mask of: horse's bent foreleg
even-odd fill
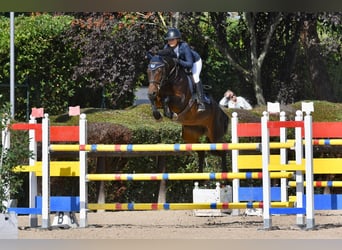
[[[172,119],[173,115],[173,114],[169,107],[169,97],[167,97],[162,100],[162,104],[164,112],[164,116],[170,119]]]
[[[156,105],[153,104],[151,105],[152,109],[152,113],[154,117],[156,120],[160,120],[162,117],[162,116],[156,106]]]
[[[149,99],[151,104],[152,112],[153,115],[156,120],[160,120],[162,117],[157,107],[156,102],[156,96],[154,92],[154,94],[150,94],[149,92],[148,97]]]

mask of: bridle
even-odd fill
[[[153,84],[159,89],[162,84],[164,81],[166,77],[165,76],[165,64],[161,62],[152,62],[148,65],[148,69],[151,73],[151,79],[149,79],[149,84]],[[155,76],[154,76],[158,68],[162,68],[162,77],[159,82],[155,80]]]
[[[161,58],[162,59],[162,63],[161,61],[155,62],[150,62],[148,66],[148,69],[151,73],[151,79],[149,79],[149,84],[153,84],[159,90],[166,82],[170,82],[177,76],[178,70],[177,64],[176,63],[170,71],[168,75],[166,75],[166,65],[170,65],[169,64],[165,59]],[[162,68],[162,73],[161,71],[162,76],[160,80],[161,81],[156,81],[154,75],[157,69],[160,69],[158,68]]]

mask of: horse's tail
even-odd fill
[[[224,119],[224,134],[226,134],[228,130],[229,120],[229,119],[226,113],[222,110]]]
[[[223,134],[226,134],[228,130],[229,121],[229,117],[228,116],[216,101],[212,96],[210,96],[211,100],[212,101],[214,106],[216,106],[216,107],[220,112],[218,113],[221,113],[222,118],[223,122],[219,117],[221,116],[218,116],[218,118],[222,123],[224,127]]]

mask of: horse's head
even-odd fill
[[[157,105],[161,107],[161,102],[162,102],[160,94],[161,90],[169,81],[171,76],[176,69],[176,65],[174,61],[171,57],[165,57],[158,55],[156,55],[151,57],[147,70],[147,75],[149,83],[148,92],[148,97],[151,103],[153,111],[153,115],[158,121],[161,117],[161,115],[157,109]]]
[[[152,57],[148,65],[147,72],[148,82],[149,80],[148,96],[150,100],[154,100],[157,96],[159,94],[159,90],[165,80],[166,76],[165,75],[165,63],[162,58],[162,57],[157,55]]]

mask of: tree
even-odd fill
[[[247,28],[249,32],[250,54],[250,60],[244,65],[233,55],[232,48],[229,47],[228,38],[226,32],[227,26],[226,28],[228,13],[211,13],[211,15],[216,33],[217,39],[217,46],[221,52],[231,64],[234,67],[242,74],[246,81],[253,84],[257,103],[259,105],[265,105],[265,100],[262,85],[261,71],[264,60],[270,48],[271,39],[277,26],[281,20],[282,14],[280,13],[261,13],[246,12],[240,17],[245,19]],[[264,36],[260,36],[261,31]]]
[[[322,100],[335,101],[336,97],[333,91],[332,85],[327,70],[326,60],[322,55],[322,49],[317,29],[318,29],[318,13],[309,13],[305,15],[300,38],[301,42],[305,51],[309,72],[309,76],[312,83],[313,93],[314,99]]]
[[[76,15],[77,18],[73,22],[72,28],[66,34],[64,38],[67,41],[73,41],[74,49],[79,51],[81,56],[80,63],[74,69],[73,79],[78,82],[82,82],[82,89],[97,91],[103,94],[104,101],[101,107],[118,108],[124,108],[132,105],[134,98],[134,90],[144,79],[143,72],[145,72],[147,67],[146,52],[152,47],[160,44],[160,40],[154,37],[160,38],[160,31],[154,20],[159,18],[152,13],[83,13],[83,15]],[[97,105],[93,101],[92,106]],[[94,95],[89,98],[93,99]]]
[[[15,74],[15,79],[18,87],[16,91],[16,118],[20,120],[26,118],[26,105],[33,107],[44,107],[46,111],[51,114],[65,111],[68,106],[68,98],[73,95],[73,90],[76,83],[71,80],[72,66],[78,62],[77,54],[72,50],[68,44],[62,43],[60,36],[63,32],[69,28],[72,18],[69,16],[55,16],[48,14],[40,14],[28,16],[20,15],[15,18]],[[0,78],[1,83],[9,83],[10,62],[9,55],[10,38],[9,33],[9,19],[5,17],[0,17],[0,24],[0,64],[1,71]],[[19,88],[26,86],[27,89]]]
[[[23,131],[11,131],[11,147],[5,147],[6,143],[0,145],[1,154],[0,161],[0,213],[6,212],[7,208],[5,203],[10,201],[10,199],[17,198],[17,195],[23,192],[23,180],[19,173],[13,171],[14,167],[21,165],[26,162],[30,158],[32,157],[32,152],[28,150],[28,145],[27,134],[19,133]],[[9,141],[10,131],[9,126],[14,120],[9,116],[10,112],[10,104],[6,101],[0,108],[0,116],[2,119],[0,123],[0,129],[3,133],[2,139],[5,143],[8,139]],[[0,100],[2,97],[0,94]]]

